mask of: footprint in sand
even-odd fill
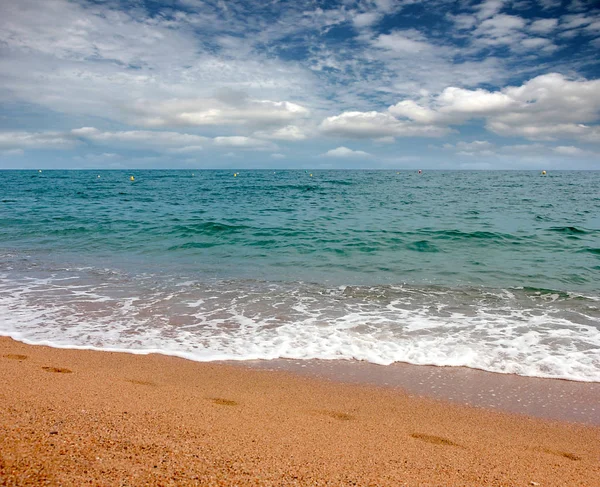
[[[125,379],[125,381],[134,384],[148,386],[156,386],[158,385],[150,381],[146,381],[131,379]]]
[[[325,415],[337,420],[344,421],[349,421],[355,419],[352,415],[342,412],[330,410],[321,410],[315,412],[322,415]]]
[[[215,404],[219,405],[230,406],[237,406],[238,404],[237,402],[232,400],[221,398],[207,398],[210,400]]]
[[[566,452],[544,448],[537,448],[536,450],[546,453],[554,455],[559,456],[575,461],[581,460],[581,457],[578,456],[568,452]]]
[[[448,439],[438,436],[419,433],[411,433],[410,436],[417,439],[430,443],[438,445],[453,446],[461,446],[455,443]]]
[[[4,357],[4,358],[16,360],[24,360],[28,358],[28,356],[27,355],[17,354],[7,354],[2,356]]]
[[[46,367],[42,367],[42,369],[48,372],[59,373],[72,373],[71,369],[55,367],[50,367],[44,366]]]

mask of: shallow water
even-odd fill
[[[295,358],[300,359],[358,359],[380,364],[398,362],[460,366],[533,376],[600,382],[600,172],[558,172],[542,177],[536,172],[464,172],[312,171],[246,171],[235,177],[231,171],[135,171],[135,182],[123,171],[2,171],[0,177],[0,333],[34,343],[143,352],[158,351],[199,360]]]

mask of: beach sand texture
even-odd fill
[[[128,354],[56,349],[24,344],[0,337],[0,485],[131,486],[146,485],[335,486],[600,486],[600,428],[512,415],[408,395],[397,390],[364,385],[334,383],[290,374],[224,365],[198,363],[160,355],[137,356]]]

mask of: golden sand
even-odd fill
[[[512,415],[411,396],[397,390],[361,385],[341,384],[276,372],[194,362],[158,355],[141,356],[102,352],[63,350],[23,344],[0,337],[0,485],[129,486],[154,485],[247,486],[600,486],[600,428]]]

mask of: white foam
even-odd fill
[[[151,279],[130,280],[113,275],[94,281],[76,274],[22,279],[7,275],[0,279],[0,334],[28,343],[68,348],[94,349],[135,353],[162,353],[199,361],[289,358],[294,359],[355,359],[385,365],[395,362],[447,366],[463,366],[496,372],[584,381],[600,382],[600,323],[592,305],[582,305],[576,310],[561,308],[559,299],[540,299],[534,306],[525,298],[519,300],[517,291],[482,292],[465,304],[451,290],[407,288],[352,288],[324,289],[301,283],[286,285],[247,282],[187,283],[179,287],[156,283]],[[570,313],[580,317],[576,323],[569,320]]]

